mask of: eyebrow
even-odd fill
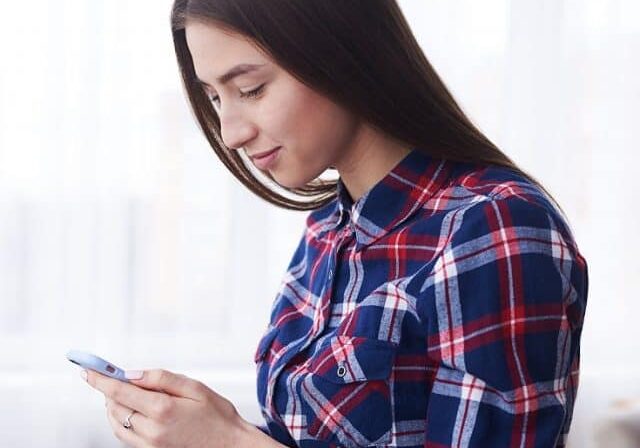
[[[267,64],[239,64],[231,69],[226,73],[218,77],[217,80],[221,85],[224,85],[231,81],[235,77],[255,71]],[[196,81],[206,86],[211,87],[207,82],[203,81],[196,77]]]

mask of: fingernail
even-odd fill
[[[128,379],[141,379],[143,376],[144,372],[139,370],[132,370],[128,371],[125,371],[125,377]]]
[[[87,374],[86,369],[85,371],[84,369],[80,371],[80,375],[86,382],[87,380]]]

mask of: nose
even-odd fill
[[[232,114],[227,111],[220,110],[219,112],[221,131],[221,135],[223,142],[228,148],[235,149],[239,149],[245,146],[250,141],[256,137],[257,131],[255,124],[246,118],[237,113]]]

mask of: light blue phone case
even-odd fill
[[[82,367],[96,371],[102,374],[125,382],[129,382],[129,380],[125,378],[124,370],[105,360],[97,356],[87,352],[76,350],[72,350],[67,352],[66,356],[68,360]]]

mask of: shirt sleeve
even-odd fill
[[[561,218],[548,208],[515,197],[507,199],[486,200],[453,212],[443,222],[443,231],[449,237],[421,290],[424,298],[428,336],[428,356],[435,366],[432,390],[427,407],[425,447],[564,447],[578,386],[579,342],[586,303],[587,285],[587,268]]]
[[[271,434],[266,424],[254,424],[255,427],[264,433],[269,436],[271,436]]]

